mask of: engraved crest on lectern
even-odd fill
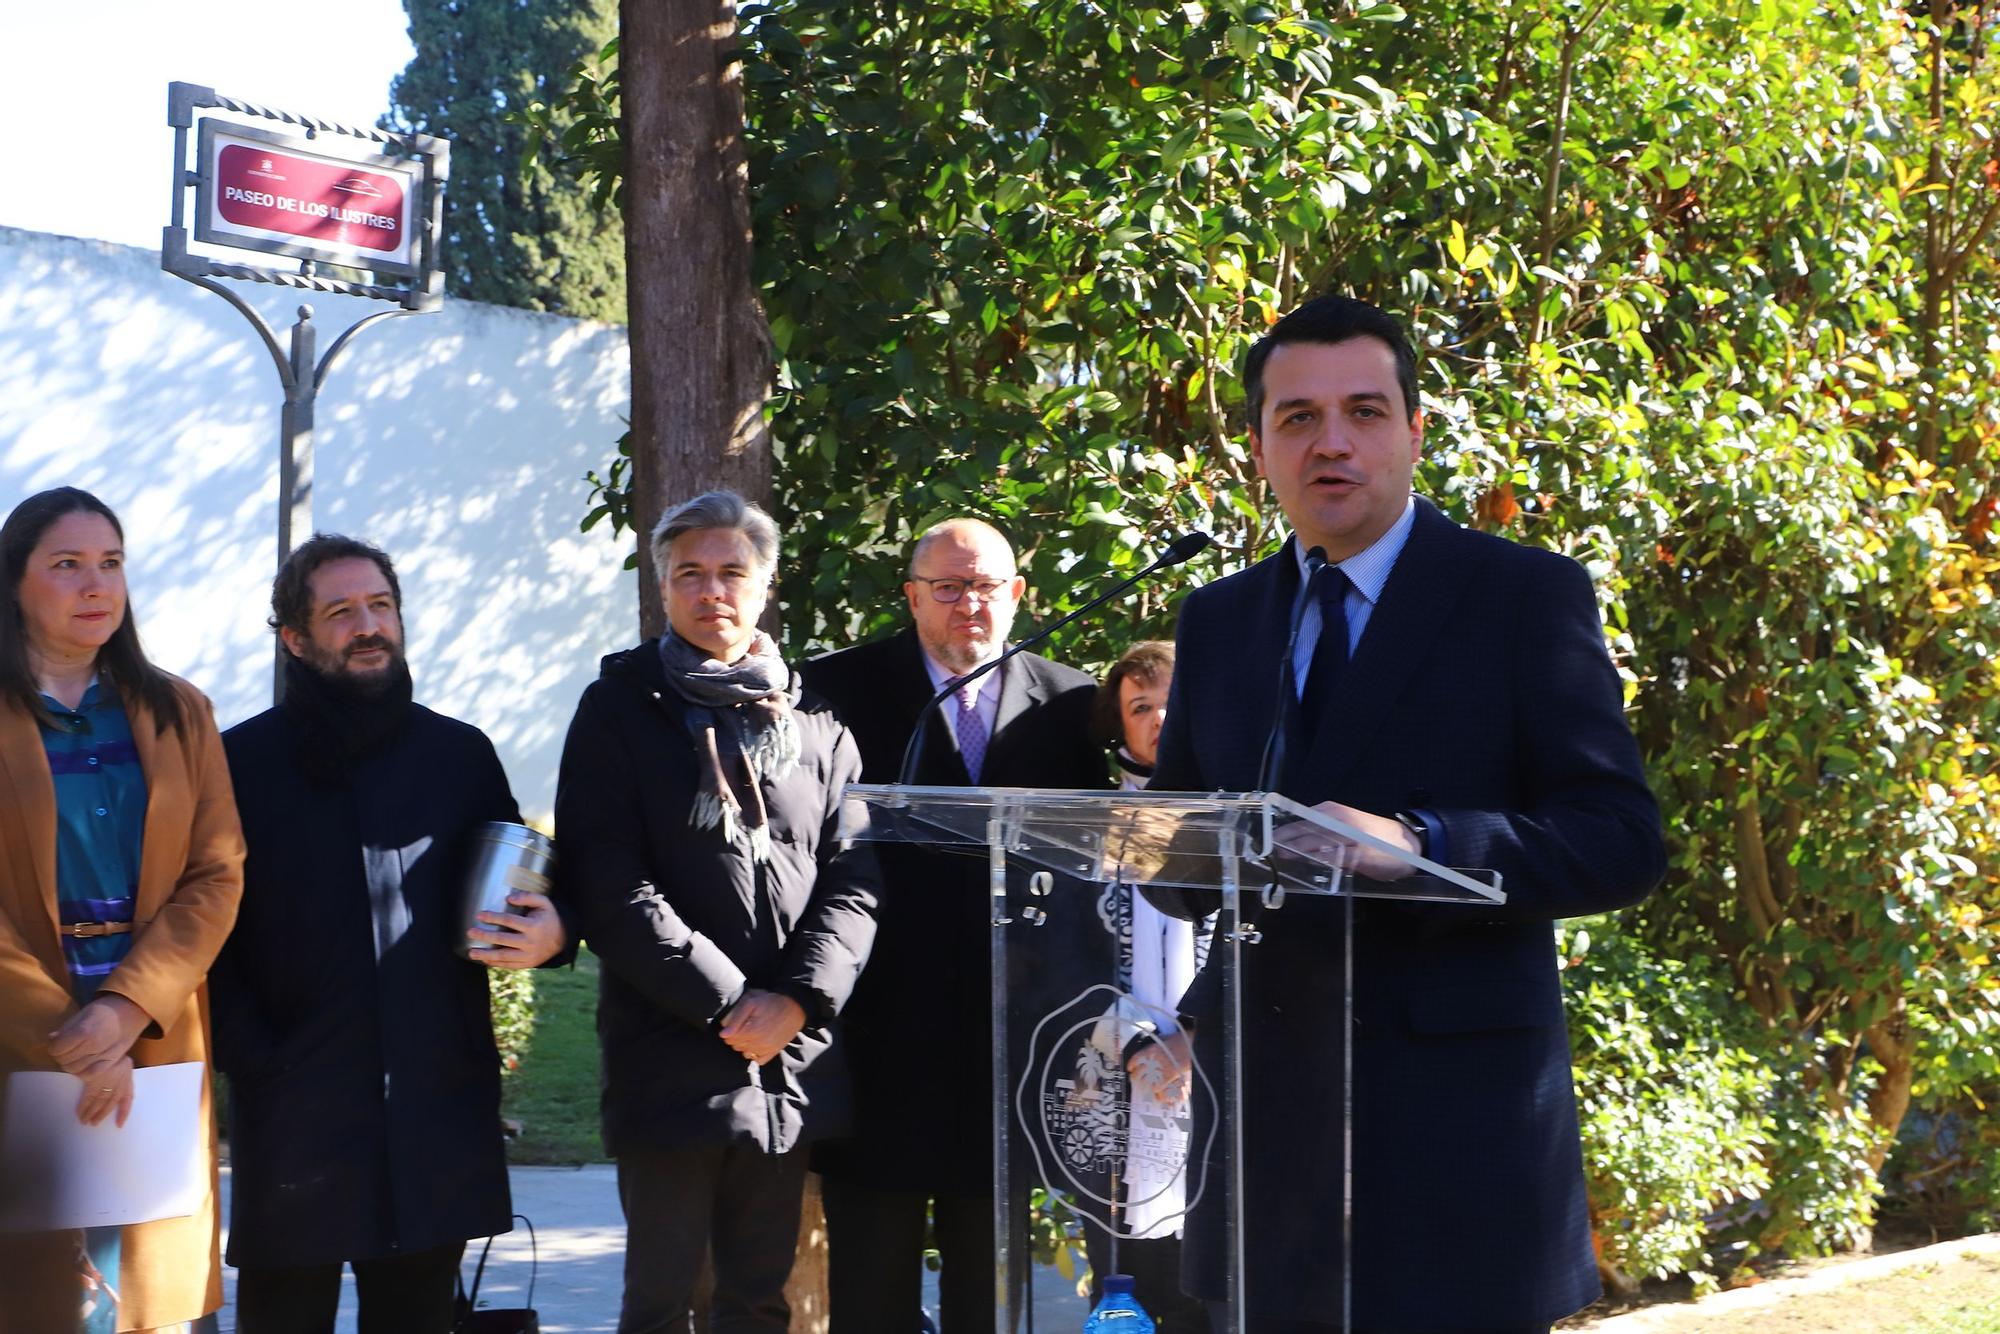
[[[1214,1088],[1180,1043],[1172,1046],[1153,1039],[1172,1020],[1113,985],[1091,986],[1036,1024],[1015,1094],[1015,1112],[1041,1184],[1066,1193],[1075,1209],[1120,1236],[1171,1236],[1202,1191],[1200,1164],[1210,1155],[1189,1153],[1195,1100],[1214,1101]],[[1216,1118],[1206,1116],[1211,1139]]]

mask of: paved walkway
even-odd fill
[[[510,1167],[510,1180],[515,1210],[533,1220],[541,1262],[534,1297],[544,1334],[615,1334],[622,1278],[624,1226],[616,1191],[615,1169],[607,1163],[578,1167]],[[531,1269],[529,1239],[525,1228],[495,1241],[481,1291],[482,1306],[508,1307],[525,1305]],[[1052,1268],[1037,1271],[1035,1286],[1038,1327],[1057,1331],[1081,1328],[1088,1308]],[[352,1273],[345,1276],[338,1334],[356,1334]],[[224,1266],[226,1304],[219,1320],[223,1334],[234,1334],[234,1270]],[[925,1274],[925,1302],[935,1311],[936,1275]],[[225,1222],[231,1180],[227,1167],[222,1174]],[[477,1244],[470,1248],[464,1270],[469,1282],[477,1254]]]
[[[611,1334],[617,1327],[624,1245],[624,1226],[617,1199],[615,1169],[606,1163],[577,1168],[510,1167],[510,1180],[515,1210],[533,1220],[541,1264],[533,1298],[546,1334]],[[531,1271],[531,1248],[526,1228],[495,1240],[480,1294],[482,1305],[501,1307],[526,1305]],[[355,1334],[355,1298],[351,1272],[344,1277],[338,1334]],[[234,1269],[224,1266],[225,1306],[219,1321],[223,1334],[234,1334]],[[469,1283],[479,1247],[469,1247],[464,1272]],[[225,1167],[222,1177],[226,1221],[231,1178]]]

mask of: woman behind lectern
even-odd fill
[[[85,1124],[124,1123],[133,1106],[134,1068],[209,1060],[205,974],[234,920],[241,889],[242,839],[219,736],[206,697],[147,661],[128,607],[123,530],[109,507],[87,492],[65,486],[29,497],[0,529],[0,949],[0,1069],[66,1071],[83,1081],[75,1115]],[[63,1322],[37,1328],[130,1332],[194,1321],[220,1308],[214,1120],[205,1070],[199,1124],[209,1188],[191,1216],[10,1241],[12,1267],[33,1251],[43,1275],[54,1269]]]
[[[1173,1016],[1195,972],[1202,945],[1195,924],[1162,914],[1127,884],[1108,887],[1110,914],[1119,932],[1118,985],[1136,1003],[1131,1009],[1157,1028],[1152,1038],[1132,1042],[1125,1053],[1134,1108],[1184,1109],[1192,1078],[1190,1050]],[[1185,1207],[1184,1184],[1173,1164],[1134,1146],[1121,1175],[1118,1239],[1089,1219],[1084,1222],[1086,1249],[1093,1271],[1093,1301],[1100,1295],[1105,1274],[1122,1273],[1134,1277],[1136,1296],[1164,1334],[1205,1330],[1208,1319],[1202,1303],[1180,1292],[1180,1230]],[[1132,645],[1108,673],[1094,701],[1093,724],[1098,735],[1111,746],[1122,790],[1143,790],[1152,771],[1174,670],[1176,648],[1168,641],[1143,641]]]

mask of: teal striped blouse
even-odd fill
[[[59,919],[63,924],[133,922],[147,797],[146,782],[122,700],[101,678],[93,682],[74,711],[45,694],[42,700],[53,721],[42,724],[43,740],[55,790],[57,815],[56,870]],[[80,1003],[88,999],[130,950],[131,933],[83,937],[62,937],[73,993]]]

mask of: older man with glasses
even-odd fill
[[[855,1089],[854,1134],[818,1147],[829,1236],[832,1334],[876,1334],[913,1328],[920,1299],[927,1208],[941,1256],[941,1318],[946,1334],[992,1328],[995,1287],[991,1145],[991,1001],[986,962],[990,927],[984,861],[904,846],[881,845],[884,893],[874,954],[843,1016]],[[1006,538],[988,523],[961,517],[923,534],[912,549],[905,594],[913,625],[890,637],[809,661],[801,670],[808,687],[832,702],[859,742],[866,782],[896,781],[911,734],[925,730],[915,782],[926,785],[1104,787],[1107,773],[1089,726],[1095,681],[1084,673],[1024,652],[929,710],[928,703],[946,684],[1002,654],[1025,586]]]

